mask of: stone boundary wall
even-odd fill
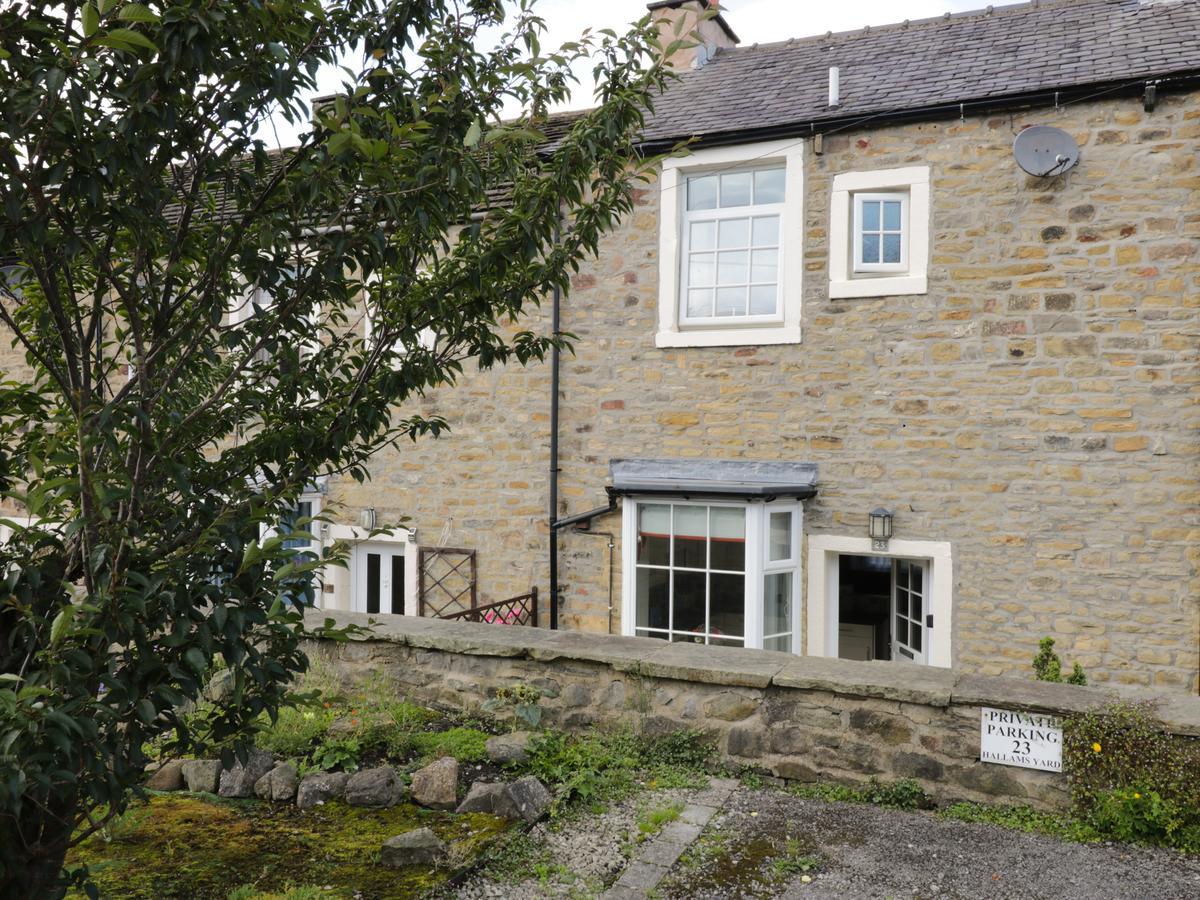
[[[1046,809],[1065,808],[1068,799],[1065,775],[979,762],[980,706],[1068,716],[1102,706],[1117,695],[1110,691],[883,662],[861,662],[585,633],[450,622],[418,617],[376,617],[352,613],[311,611],[307,624],[314,627],[330,617],[340,626],[374,624],[371,635],[346,642],[313,642],[308,651],[349,682],[377,674],[393,679],[412,700],[445,708],[475,710],[500,687],[524,682],[540,689],[547,723],[572,731],[592,726],[627,726],[652,735],[690,727],[713,735],[724,758],[786,779],[858,782],[915,778],[935,800],[1014,801]],[[1159,719],[1173,733],[1200,737],[1200,697],[1121,692],[1122,698],[1155,700]]]

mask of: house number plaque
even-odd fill
[[[981,713],[981,741],[980,760],[984,762],[1057,772],[1062,772],[1062,722],[1057,716],[1008,711],[983,706]]]

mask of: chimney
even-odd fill
[[[668,56],[666,61],[671,68],[681,71],[701,68],[718,50],[733,48],[740,40],[725,20],[718,7],[719,0],[654,0],[646,5],[659,29],[660,39],[665,48],[676,40],[697,45],[681,48]],[[716,13],[704,18],[709,9]]]

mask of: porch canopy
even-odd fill
[[[688,459],[614,459],[610,461],[611,485],[610,492],[615,495],[652,494],[671,494],[692,497],[738,497],[764,500],[789,497],[804,500],[817,494],[817,467],[815,463],[780,461]]]

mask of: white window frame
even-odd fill
[[[802,650],[801,589],[803,569],[800,545],[803,522],[803,509],[800,501],[790,499],[767,502],[747,500],[732,500],[674,496],[640,495],[624,499],[622,514],[623,555],[621,625],[623,635],[637,637],[637,559],[638,509],[640,505],[668,504],[744,509],[746,518],[745,587],[745,633],[742,646],[757,650],[763,648],[764,600],[765,576],[782,571],[792,571],[791,622],[791,652],[798,654]],[[769,515],[773,512],[790,512],[792,516],[791,554],[788,560],[769,561]]]
[[[837,299],[918,295],[927,293],[930,237],[930,167],[919,166],[866,172],[853,172],[836,175],[833,181],[830,221],[829,294],[831,299]],[[861,202],[855,199],[860,194],[866,199],[888,194],[908,196],[902,216],[905,229],[902,241],[903,267],[892,264],[861,265],[858,222]]]
[[[852,195],[854,208],[853,213],[853,235],[854,273],[907,273],[909,269],[908,260],[908,249],[911,238],[911,227],[908,220],[909,196],[907,192],[888,192],[884,193],[857,192]],[[881,246],[881,257],[883,237],[888,234],[900,234],[901,258],[898,263],[874,262],[865,262],[862,256],[864,229],[864,217],[862,207],[865,202],[876,202],[881,204],[880,217],[880,228],[869,233],[879,235]],[[900,227],[898,232],[883,228],[882,203],[899,202],[901,206]]]
[[[655,340],[657,347],[711,347],[799,343],[801,339],[801,300],[803,260],[803,141],[779,141],[698,150],[686,157],[665,160],[660,179],[659,272],[659,325]],[[778,304],[775,316],[716,317],[686,321],[683,315],[686,282],[683,269],[687,259],[686,187],[688,175],[769,168],[781,165],[785,168],[785,198],[782,204],[765,207],[737,207],[736,218],[778,209],[780,215]]]
[[[925,665],[947,668],[953,666],[953,571],[952,550],[950,542],[892,539],[884,551],[875,550],[870,537],[828,535],[809,535],[807,539],[807,597],[805,626],[808,655],[837,658],[839,654],[839,555],[877,556],[926,560],[928,564],[927,608],[934,617],[934,626],[925,651]]]

